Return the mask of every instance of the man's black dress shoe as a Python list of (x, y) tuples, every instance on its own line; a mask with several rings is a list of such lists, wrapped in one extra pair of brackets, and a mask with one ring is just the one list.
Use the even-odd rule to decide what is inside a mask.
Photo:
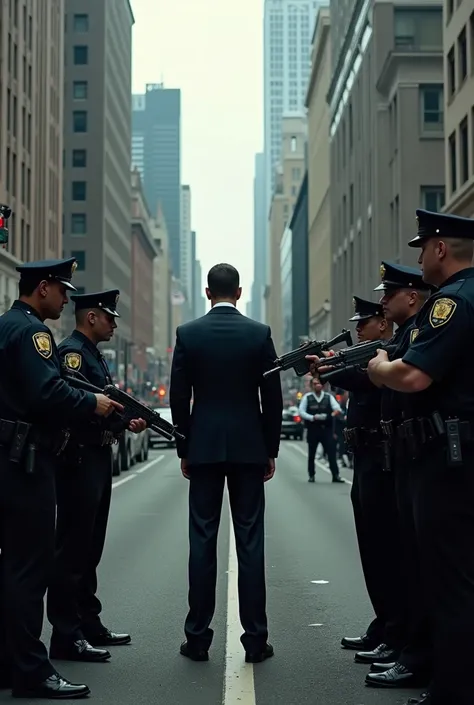
[(90, 694), (90, 690), (88, 686), (71, 683), (58, 674), (54, 674), (41, 683), (24, 687), (14, 686), (12, 693), (13, 698), (31, 698), (54, 699), (77, 699), (86, 697)]
[(84, 662), (103, 662), (109, 660), (111, 656), (110, 652), (104, 649), (100, 649), (93, 647), (86, 639), (80, 639), (70, 643), (59, 643), (52, 640), (50, 648), (50, 659), (77, 661)]
[(392, 662), (390, 663), (373, 663), (370, 668), (370, 672), (373, 673), (382, 673), (386, 671), (395, 666), (396, 662)]
[(189, 645), (190, 644), (186, 641), (181, 644), (180, 649), (180, 654), (194, 661), (204, 662), (209, 660), (209, 655), (207, 650), (193, 647)]
[(395, 663), (395, 665), (383, 672), (367, 674), (365, 681), (367, 686), (383, 688), (413, 687), (417, 685), (423, 685), (423, 682), (420, 683), (420, 677), (409, 671), (406, 667), (399, 663)]
[(342, 477), (338, 476), (337, 476), (332, 479), (333, 484), (334, 483), (344, 483), (344, 479)]
[(349, 637), (344, 637), (341, 641), (341, 646), (346, 649), (351, 650), (359, 651), (366, 650), (370, 650), (379, 645), (376, 643), (366, 634), (365, 635), (358, 637), (353, 638)]
[(88, 642), (95, 647), (105, 647), (123, 645), (131, 644), (131, 635), (124, 633), (116, 633), (106, 629), (102, 630), (104, 631), (93, 634), (85, 634)]
[(265, 660), (274, 656), (274, 649), (271, 644), (267, 643), (262, 650), (258, 651), (246, 651), (245, 656), (245, 663), (259, 663), (265, 661)]
[(379, 663), (387, 663), (395, 661), (399, 654), (399, 653), (385, 644), (381, 644), (371, 651), (362, 651), (355, 654), (354, 660), (358, 663), (371, 664), (376, 662)]

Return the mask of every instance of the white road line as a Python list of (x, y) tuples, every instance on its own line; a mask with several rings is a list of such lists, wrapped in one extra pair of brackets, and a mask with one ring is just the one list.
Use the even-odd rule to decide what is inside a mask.
[(144, 466), (136, 470), (136, 474), (138, 474), (142, 473), (146, 471), (156, 464), (162, 461), (165, 457), (165, 455), (162, 455), (149, 462)]
[[(307, 456), (307, 452), (297, 445), (293, 443), (285, 444), (285, 446), (289, 445), (300, 453), (306, 458)], [(330, 470), (323, 465), (316, 459), (316, 464), (319, 469), (326, 473), (330, 475), (331, 474)], [(352, 486), (353, 482), (345, 478), (340, 478), (347, 484)]]
[(235, 540), (231, 517), (230, 519), (228, 577), (226, 651), (223, 705), (256, 705), (253, 664), (246, 664), (244, 658), (244, 651), (240, 639), (242, 631), (239, 614), (238, 591), (238, 567)]
[(165, 457), (165, 455), (161, 455), (149, 462), (145, 465), (121, 480), (116, 481), (112, 483), (112, 489), (113, 489), (122, 485), (137, 477), (137, 475), (144, 472), (163, 460)]

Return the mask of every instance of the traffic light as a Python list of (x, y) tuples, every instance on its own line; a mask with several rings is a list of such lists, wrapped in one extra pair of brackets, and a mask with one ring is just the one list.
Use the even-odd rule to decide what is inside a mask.
[(9, 237), (7, 222), (11, 215), (11, 210), (8, 206), (0, 204), (0, 245), (5, 248), (8, 243)]
[(158, 391), (159, 396), (162, 398), (166, 395), (166, 390), (164, 386), (160, 386), (159, 390)]
[(299, 401), (302, 397), (303, 396), (302, 392), (298, 392), (296, 395), (296, 396)]

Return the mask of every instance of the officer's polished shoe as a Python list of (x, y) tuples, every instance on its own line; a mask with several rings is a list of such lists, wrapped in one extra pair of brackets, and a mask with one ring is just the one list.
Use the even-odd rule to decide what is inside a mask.
[(367, 674), (365, 681), (367, 686), (373, 687), (386, 688), (411, 687), (418, 685), (423, 685), (423, 680), (420, 684), (420, 677), (413, 673), (400, 663), (395, 663), (394, 666), (383, 672)]
[(358, 663), (371, 664), (376, 662), (379, 663), (387, 663), (395, 661), (399, 654), (396, 651), (385, 644), (381, 644), (371, 651), (361, 652), (356, 653), (354, 659)]
[(333, 484), (334, 483), (344, 483), (344, 479), (342, 477), (338, 476), (337, 476), (332, 479)]
[(77, 699), (86, 697), (90, 694), (90, 690), (88, 686), (71, 683), (56, 673), (51, 676), (44, 681), (37, 684), (26, 687), (14, 687), (11, 695), (15, 698), (31, 698), (54, 699)]
[(194, 661), (203, 662), (208, 661), (209, 657), (208, 650), (196, 648), (189, 645), (188, 641), (184, 641), (180, 647), (180, 654)]
[(392, 668), (396, 665), (396, 662), (392, 662), (390, 663), (374, 663), (371, 665), (370, 672), (373, 673), (382, 673)]
[(308, 479), (308, 482), (311, 483), (315, 483), (315, 478), (314, 476), (310, 476)]
[(245, 663), (259, 663), (265, 661), (265, 660), (274, 656), (274, 649), (271, 644), (267, 643), (261, 651), (245, 651)]
[(365, 635), (358, 637), (353, 638), (349, 637), (344, 637), (341, 641), (341, 646), (346, 649), (350, 650), (361, 651), (365, 649), (369, 650), (378, 646), (366, 633)]
[(87, 639), (90, 644), (95, 647), (105, 647), (131, 644), (131, 637), (129, 634), (112, 632), (108, 629), (104, 629), (102, 632), (90, 635), (86, 634)]
[(89, 642), (84, 639), (80, 639), (68, 644), (64, 643), (57, 643), (52, 641), (50, 648), (50, 659), (65, 660), (87, 662), (105, 662), (111, 658), (110, 652), (105, 649), (99, 649), (92, 646)]

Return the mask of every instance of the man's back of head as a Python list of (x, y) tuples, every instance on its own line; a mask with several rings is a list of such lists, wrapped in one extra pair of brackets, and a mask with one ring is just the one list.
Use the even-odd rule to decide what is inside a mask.
[(208, 272), (207, 281), (206, 295), (212, 306), (220, 302), (227, 302), (235, 305), (241, 295), (240, 278), (238, 270), (230, 264), (224, 263), (220, 263), (213, 266)]

